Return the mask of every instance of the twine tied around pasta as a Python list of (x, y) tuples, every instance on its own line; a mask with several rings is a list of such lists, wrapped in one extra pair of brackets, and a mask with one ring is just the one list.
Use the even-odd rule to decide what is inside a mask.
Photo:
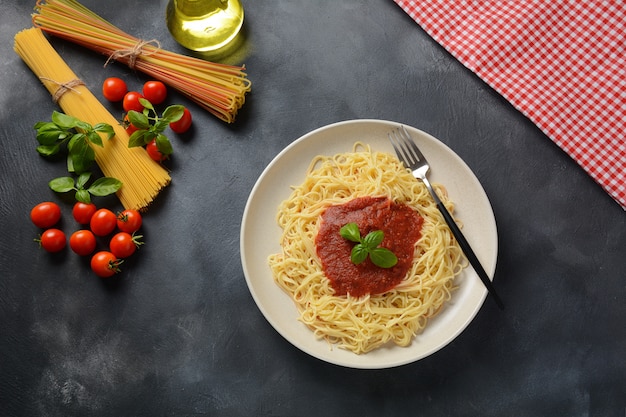
[(75, 87), (86, 84), (83, 81), (77, 78), (66, 82), (60, 82), (47, 77), (38, 77), (42, 80), (48, 81), (60, 87), (55, 91), (52, 97), (53, 102), (57, 104), (60, 99), (66, 92), (71, 91), (80, 94), (80, 91), (76, 90)]
[[(111, 60), (118, 60), (121, 58), (128, 58), (128, 64), (129, 68), (134, 69), (137, 58), (142, 55), (152, 55), (156, 53), (160, 50), (161, 46), (159, 40), (154, 39), (147, 41), (143, 40), (139, 40), (132, 48), (128, 49), (122, 49), (114, 51), (108, 58), (104, 65), (105, 68)], [(149, 44), (153, 44), (156, 48), (154, 51), (146, 52), (143, 51), (144, 46)]]

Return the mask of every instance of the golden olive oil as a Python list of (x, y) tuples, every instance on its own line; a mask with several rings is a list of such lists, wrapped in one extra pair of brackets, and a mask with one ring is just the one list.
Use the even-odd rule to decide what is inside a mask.
[(225, 46), (237, 36), (243, 23), (244, 13), (243, 8), (239, 0), (170, 0), (167, 7), (166, 20), (169, 31), (177, 42), (188, 49), (196, 51), (213, 51)]

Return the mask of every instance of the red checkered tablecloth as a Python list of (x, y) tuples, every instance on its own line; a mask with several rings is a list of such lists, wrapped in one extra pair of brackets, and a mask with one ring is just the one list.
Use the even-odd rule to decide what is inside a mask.
[(453, 0), (393, 0), (434, 39), (464, 65), (474, 72), (533, 122), (584, 169), (626, 210), (626, 3), (622, 1), (602, 0), (491, 1)]

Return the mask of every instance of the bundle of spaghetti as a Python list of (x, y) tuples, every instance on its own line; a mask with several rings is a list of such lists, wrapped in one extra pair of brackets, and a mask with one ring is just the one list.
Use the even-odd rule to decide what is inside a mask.
[(111, 60), (118, 61), (161, 81), (177, 90), (217, 117), (229, 123), (234, 121), (238, 111), (244, 103), (246, 93), (250, 91), (251, 83), (247, 78), (244, 66), (236, 66), (216, 63), (189, 56), (179, 54), (162, 49), (157, 40), (141, 40), (126, 33), (74, 0), (38, 0), (32, 20), (34, 25), (47, 33), (70, 41), (108, 56), (107, 63)]
[(171, 179), (166, 169), (151, 159), (145, 150), (140, 147), (128, 148), (129, 136), (119, 122), (88, 89), (53, 48), (40, 29), (30, 28), (16, 34), (14, 48), (16, 52), (42, 82), (65, 113), (90, 124), (107, 123), (113, 127), (115, 135), (111, 140), (103, 140), (104, 147), (92, 146), (97, 164), (105, 176), (117, 178), (123, 185), (116, 194), (124, 207), (139, 210), (145, 210), (158, 194), (160, 190), (169, 184)]

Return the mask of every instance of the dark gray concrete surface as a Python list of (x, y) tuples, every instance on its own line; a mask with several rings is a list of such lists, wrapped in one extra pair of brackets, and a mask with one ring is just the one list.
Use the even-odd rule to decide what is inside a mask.
[[(48, 180), (65, 174), (64, 164), (45, 161), (37, 155), (33, 124), (48, 119), (56, 108), (43, 86), (12, 50), (14, 33), (28, 27), (35, 0), (0, 0), (0, 224), (0, 415), (5, 416), (359, 416), (624, 416), (626, 412), (626, 213), (565, 154), (522, 115), (436, 44), (392, 1), (244, 1), (246, 16), (240, 47), (217, 59), (246, 66), (254, 87), (236, 122), (227, 126), (170, 89), (169, 102), (189, 105), (194, 115), (194, 130), (183, 137), (174, 137), (175, 157), (168, 163), (174, 181), (145, 215), (143, 231), (147, 245), (124, 264), (123, 275), (107, 283), (90, 274), (88, 263), (67, 251), (54, 257), (40, 250), (33, 241), (39, 231), (29, 222), (29, 209), (40, 201), (53, 200), (62, 204), (65, 230), (72, 230), (71, 201), (56, 195), (46, 187)], [(279, 151), (303, 134), (332, 122), (362, 118), (386, 119), (408, 124), (434, 135), (462, 157), (481, 181), (492, 203), (499, 230), (499, 259), (494, 281), (507, 307), (501, 312), (489, 298), (468, 328), (446, 348), (418, 362), (388, 370), (355, 370), (328, 364), (306, 355), (283, 339), (265, 320), (248, 292), (239, 257), (239, 230), (246, 199), (261, 171)], [(83, 3), (124, 30), (143, 39), (159, 39), (165, 49), (186, 52), (171, 39), (164, 24), (166, 1), (87, 1)], [(53, 38), (53, 46), (99, 98), (101, 82), (108, 76), (120, 76), (136, 89), (148, 78), (116, 63), (103, 68), (104, 56)], [(115, 199), (98, 201), (120, 209)], [(106, 104), (114, 114), (122, 114), (118, 106)]]

